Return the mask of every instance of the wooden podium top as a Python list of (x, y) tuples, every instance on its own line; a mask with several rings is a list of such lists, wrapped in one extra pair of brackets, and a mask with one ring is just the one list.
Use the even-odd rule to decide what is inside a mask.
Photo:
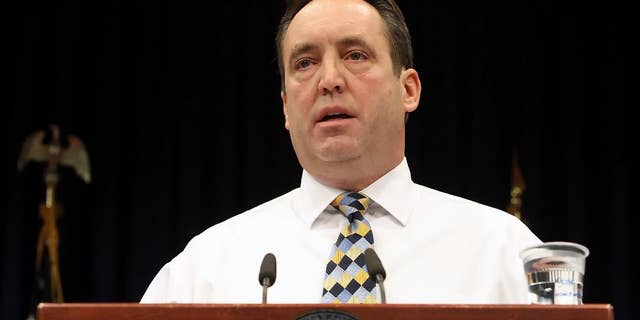
[(613, 320), (613, 307), (608, 304), (558, 305), (431, 305), (398, 304), (352, 305), (288, 304), (148, 304), (126, 303), (43, 303), (38, 306), (38, 320), (119, 320), (152, 319), (175, 320), (227, 319), (360, 319), (388, 319), (471, 320)]

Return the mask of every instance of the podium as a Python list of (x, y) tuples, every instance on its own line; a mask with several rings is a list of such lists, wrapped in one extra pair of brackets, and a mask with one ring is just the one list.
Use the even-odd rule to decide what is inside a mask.
[(440, 320), (606, 320), (613, 320), (613, 307), (607, 304), (563, 305), (463, 305), (458, 304), (438, 305), (410, 304), (342, 305), (306, 304), (148, 304), (126, 303), (43, 303), (38, 306), (38, 320), (147, 320), (151, 319), (174, 320), (192, 320), (215, 319), (227, 320), (242, 319), (356, 319), (386, 319), (409, 320), (419, 319)]

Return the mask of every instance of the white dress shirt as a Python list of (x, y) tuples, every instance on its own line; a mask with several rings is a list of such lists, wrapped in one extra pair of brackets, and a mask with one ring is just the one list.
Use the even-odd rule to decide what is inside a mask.
[[(413, 183), (405, 158), (398, 166), (362, 191), (373, 201), (365, 215), (372, 227), (375, 249), (386, 270), (385, 289), (388, 303), (527, 303), (528, 292), (525, 275), (519, 252), (526, 247), (540, 244), (540, 240), (519, 220), (505, 212)], [(277, 257), (277, 275), (275, 283), (268, 291), (268, 303), (320, 303), (325, 272), (331, 248), (348, 219), (328, 204), (343, 191), (322, 185), (304, 170), (300, 187), (284, 195), (211, 227), (191, 240), (183, 251), (160, 270), (142, 298), (142, 303), (261, 303), (262, 288), (258, 280), (260, 264), (265, 254), (271, 252)]]

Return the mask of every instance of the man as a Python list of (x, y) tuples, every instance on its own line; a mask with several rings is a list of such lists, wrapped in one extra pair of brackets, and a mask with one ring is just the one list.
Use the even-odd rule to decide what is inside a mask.
[(410, 37), (402, 14), (393, 0), (368, 1), (358, 0), (314, 0), (293, 2), (283, 17), (277, 39), (282, 86), (281, 92), (286, 126), (303, 171), (300, 188), (212, 227), (193, 239), (183, 252), (162, 268), (143, 297), (142, 302), (183, 302), (244, 303), (261, 302), (261, 288), (257, 280), (259, 266), (265, 253), (273, 252), (278, 260), (277, 282), (269, 289), (269, 303), (379, 303), (380, 297), (362, 262), (362, 251), (369, 247), (376, 249), (388, 273), (385, 283), (388, 303), (526, 303), (528, 291), (519, 253), (523, 248), (541, 243), (521, 222), (504, 212), (414, 184), (404, 157), (406, 115), (418, 107), (421, 89), (420, 79), (412, 64)]

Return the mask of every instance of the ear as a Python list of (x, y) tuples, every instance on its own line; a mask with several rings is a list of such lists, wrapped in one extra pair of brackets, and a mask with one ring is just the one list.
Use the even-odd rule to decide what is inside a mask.
[(402, 100), (404, 108), (407, 113), (415, 111), (417, 108), (419, 103), (421, 92), (421, 83), (417, 71), (411, 68), (402, 71), (401, 78), (402, 83), (403, 87), (403, 98)]
[(286, 93), (283, 91), (282, 90), (280, 95), (282, 100), (284, 116), (285, 118), (285, 127), (288, 131), (289, 130), (288, 113), (288, 109)]

